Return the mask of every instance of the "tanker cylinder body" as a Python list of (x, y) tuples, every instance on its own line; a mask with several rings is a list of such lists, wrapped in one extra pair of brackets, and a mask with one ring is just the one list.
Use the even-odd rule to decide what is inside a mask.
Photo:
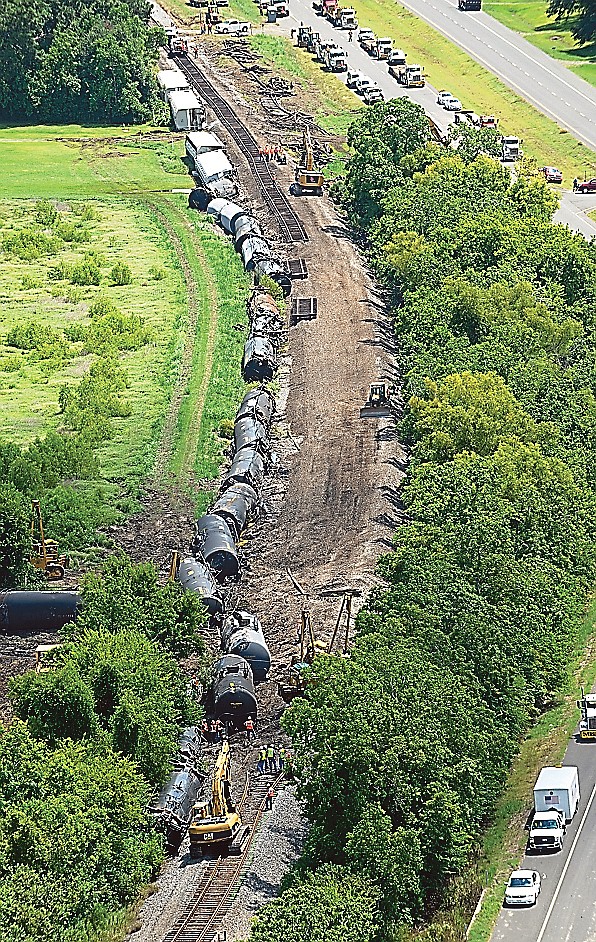
[(199, 595), (208, 612), (210, 618), (217, 618), (223, 614), (223, 603), (213, 576), (208, 566), (200, 560), (193, 557), (185, 557), (181, 561), (177, 571), (176, 578), (184, 590)]
[(267, 338), (251, 335), (245, 344), (241, 368), (245, 382), (261, 382), (272, 379), (278, 367), (275, 351), (272, 342)]
[(76, 618), (82, 600), (78, 593), (70, 591), (41, 591), (13, 590), (0, 594), (0, 631), (11, 634), (34, 632), (58, 632), (63, 626)]
[(262, 290), (255, 290), (251, 296), (247, 304), (249, 318), (252, 319), (260, 314), (269, 314), (278, 318), (280, 317), (279, 307), (273, 298), (269, 293)]
[(221, 516), (228, 524), (232, 531), (238, 539), (246, 526), (249, 515), (253, 512), (258, 500), (258, 496), (252, 487), (246, 484), (236, 483), (227, 488), (217, 500), (212, 508), (211, 513)]
[(215, 716), (224, 722), (241, 729), (249, 715), (255, 720), (257, 714), (257, 708), (252, 671), (248, 663), (241, 657), (234, 655), (224, 655), (214, 666), (213, 703)]
[(257, 450), (249, 449), (244, 449), (235, 455), (230, 468), (224, 479), (222, 486), (222, 492), (231, 485), (238, 483), (249, 484), (255, 491), (259, 491), (263, 481), (265, 465), (262, 457)]
[(197, 520), (197, 535), (192, 547), (197, 547), (214, 574), (217, 581), (222, 582), (229, 578), (239, 578), (240, 568), (234, 540), (227, 523), (219, 516), (212, 514), (206, 514)]
[(242, 611), (238, 611), (227, 616), (221, 630), (221, 641), (223, 650), (228, 654), (234, 654), (244, 658), (250, 666), (255, 682), (265, 681), (271, 666), (271, 656), (258, 618), (253, 614)]
[(201, 789), (202, 781), (193, 768), (186, 768), (173, 772), (155, 800), (148, 807), (149, 814), (153, 817), (156, 830), (164, 834), (168, 853), (177, 855), (191, 820), (193, 807), (197, 800)]
[(258, 419), (264, 425), (269, 429), (275, 409), (275, 404), (273, 396), (265, 388), (251, 390), (245, 395), (239, 408), (236, 417), (236, 421), (248, 416), (252, 416)]
[(246, 448), (256, 449), (266, 454), (268, 450), (267, 437), (267, 429), (259, 420), (252, 417), (244, 417), (236, 420), (234, 427), (234, 452), (235, 454)]
[(255, 217), (246, 214), (239, 217), (235, 220), (234, 227), (234, 244), (236, 251), (241, 252), (243, 244), (249, 238), (254, 237), (263, 238), (263, 232), (261, 227)]
[(233, 235), (235, 232), (235, 222), (246, 214), (246, 210), (242, 207), (232, 202), (228, 202), (220, 209), (220, 222), (225, 231), (229, 234)]

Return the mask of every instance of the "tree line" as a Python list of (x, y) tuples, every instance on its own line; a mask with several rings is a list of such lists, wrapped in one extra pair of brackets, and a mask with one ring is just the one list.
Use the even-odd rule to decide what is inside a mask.
[(96, 122), (142, 121), (150, 118), (156, 93), (155, 70), (159, 47), (165, 44), (163, 30), (149, 26), (150, 5), (144, 0), (34, 0), (5, 0), (0, 9), (0, 115), (7, 120), (32, 120), (85, 123)]
[(407, 401), (401, 432), (412, 453), (408, 474), (397, 500), (407, 517), (379, 565), (387, 586), (374, 592), (357, 619), (357, 638), (348, 659), (320, 655), (313, 665), (305, 698), (296, 700), (281, 720), (295, 747), (299, 786), (311, 824), (306, 850), (279, 900), (264, 908), (253, 925), (252, 942), (281, 942), (290, 933), (294, 942), (328, 940), (445, 942), (461, 938), (480, 890), (473, 880), (457, 880), (471, 865), (521, 739), (539, 713), (553, 703), (564, 680), (596, 570), (596, 393), (595, 354), (596, 246), (551, 221), (557, 200), (542, 180), (511, 177), (496, 161), (467, 147), (460, 153), (431, 143), (424, 110), (405, 98), (369, 108), (348, 131), (353, 154), (335, 192), (355, 226), (365, 235), (374, 272), (389, 293)]

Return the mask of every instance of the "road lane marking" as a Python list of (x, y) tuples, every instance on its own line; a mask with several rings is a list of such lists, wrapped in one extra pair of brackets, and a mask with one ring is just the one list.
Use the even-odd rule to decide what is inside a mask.
[(536, 942), (542, 942), (551, 915), (557, 900), (562, 884), (571, 861), (573, 854), (593, 801), (596, 795), (596, 783), (593, 788), (587, 805), (573, 842), (562, 872), (556, 887), (552, 900), (548, 909)]

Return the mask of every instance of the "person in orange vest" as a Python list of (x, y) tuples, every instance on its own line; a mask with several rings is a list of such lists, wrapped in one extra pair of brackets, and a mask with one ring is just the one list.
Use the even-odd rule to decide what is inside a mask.
[(215, 719), (212, 719), (210, 726), (210, 742), (214, 744), (217, 740), (217, 727)]
[(254, 722), (251, 716), (248, 717), (244, 724), (246, 732), (246, 737), (248, 744), (254, 739), (255, 735)]
[(201, 733), (203, 738), (207, 743), (209, 740), (209, 724), (207, 720), (203, 719), (201, 726)]
[(267, 792), (265, 810), (269, 811), (272, 810), (273, 800), (275, 794), (274, 791), (273, 786), (270, 786)]

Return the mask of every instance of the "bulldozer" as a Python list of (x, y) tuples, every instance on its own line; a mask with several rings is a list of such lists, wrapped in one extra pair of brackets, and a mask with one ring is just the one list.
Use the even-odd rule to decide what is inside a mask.
[(373, 417), (390, 417), (392, 414), (392, 410), (390, 398), (394, 392), (394, 388), (384, 383), (370, 384), (370, 391), (368, 400), (360, 410), (360, 418)]
[(45, 538), (41, 509), (39, 500), (32, 500), (32, 512), (31, 535), (32, 545), (30, 561), (34, 567), (44, 572), (48, 581), (54, 581), (62, 579), (69, 562), (67, 555), (59, 555), (59, 547), (56, 541)]
[(205, 852), (214, 851), (221, 855), (226, 851), (231, 854), (240, 854), (249, 833), (248, 826), (242, 824), (241, 816), (231, 799), (230, 786), (231, 761), (229, 743), (224, 741), (216, 761), (212, 782), (212, 794), (208, 801), (194, 806), (189, 830), (191, 858), (200, 858)]
[(324, 178), (322, 172), (315, 168), (312, 143), (309, 129), (305, 128), (303, 134), (303, 151), (300, 163), (296, 169), (295, 174), (295, 180), (292, 191), (296, 195), (323, 195), (323, 186)]

